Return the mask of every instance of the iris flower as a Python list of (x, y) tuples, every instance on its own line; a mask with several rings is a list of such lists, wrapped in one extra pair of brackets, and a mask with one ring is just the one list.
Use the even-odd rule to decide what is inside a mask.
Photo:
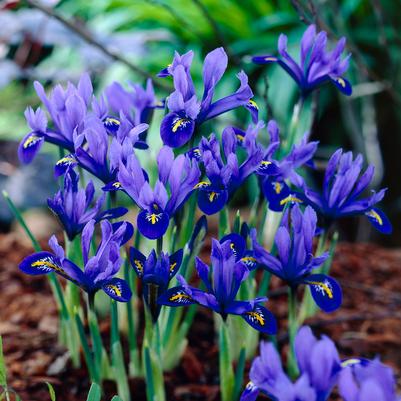
[(208, 181), (205, 180), (197, 184), (198, 194), (198, 206), (204, 213), (210, 215), (218, 212), (225, 206), (229, 199), (250, 174), (256, 171), (263, 157), (262, 151), (258, 148), (254, 139), (252, 139), (246, 149), (248, 154), (244, 162), (240, 164), (236, 152), (238, 148), (238, 144), (235, 134), (230, 130), (224, 130), (222, 136), (222, 141), (223, 155), (220, 149), (220, 145), (215, 135), (211, 135), (210, 139), (202, 138), (199, 146), (200, 162), (203, 164)]
[(374, 166), (370, 164), (362, 174), (363, 157), (359, 154), (354, 160), (352, 152), (343, 153), (342, 149), (338, 149), (331, 157), (328, 163), (325, 174), (323, 185), (323, 191), (319, 193), (312, 190), (304, 185), (302, 197), (304, 202), (310, 205), (320, 214), (325, 218), (327, 225), (339, 218), (356, 215), (365, 215), (376, 229), (383, 233), (388, 234), (392, 233), (392, 226), (386, 215), (379, 209), (373, 207), (384, 198), (386, 189), (382, 189), (378, 192), (373, 192), (369, 197), (363, 198), (361, 196), (363, 192), (369, 185), (372, 180), (374, 173)]
[(172, 149), (166, 146), (160, 150), (157, 158), (158, 170), (158, 178), (153, 189), (152, 189), (142, 168), (138, 160), (133, 152), (128, 156), (126, 163), (120, 162), (120, 166), (118, 174), (118, 181), (125, 192), (131, 197), (141, 210), (138, 215), (137, 220), (137, 226), (142, 235), (150, 239), (156, 239), (162, 237), (165, 233), (168, 227), (170, 220), (191, 194), (199, 180), (200, 172), (196, 163), (191, 162), (187, 156), (180, 155), (175, 159)]
[[(301, 199), (297, 196), (296, 192), (291, 190), (288, 184), (292, 184), (298, 187), (304, 186), (304, 179), (297, 173), (297, 169), (305, 165), (311, 165), (313, 157), (317, 149), (318, 145), (317, 141), (308, 142), (308, 133), (306, 133), (300, 143), (293, 146), (290, 152), (279, 160), (275, 158), (280, 145), (279, 128), (277, 124), (274, 120), (270, 120), (267, 126), (267, 130), (270, 138), (270, 142), (268, 148), (262, 148), (261, 142), (256, 142), (263, 152), (263, 158), (255, 173), (260, 177), (263, 192), (267, 200), (269, 209), (279, 212), (283, 210), (288, 203), (300, 203)], [(258, 124), (251, 126), (241, 136), (238, 132), (236, 133), (242, 137), (241, 142), (244, 147), (246, 147), (253, 143), (259, 135), (260, 131), (264, 126), (263, 122), (259, 122)]]
[(352, 91), (351, 84), (342, 76), (348, 70), (350, 54), (343, 58), (342, 57), (345, 48), (346, 40), (344, 37), (339, 40), (332, 51), (326, 50), (327, 40), (327, 34), (324, 30), (317, 34), (315, 25), (310, 25), (303, 35), (300, 46), (300, 50), (299, 63), (287, 52), (287, 43), (288, 39), (286, 35), (281, 34), (278, 41), (278, 50), (279, 56), (267, 55), (253, 57), (253, 63), (260, 64), (278, 63), (291, 77), (296, 82), (303, 97), (305, 97), (318, 87), (326, 83), (333, 83), (344, 95), (351, 95)]
[(394, 373), (390, 367), (384, 365), (377, 359), (363, 363), (347, 364), (340, 373), (339, 382), (339, 392), (344, 401), (400, 401), (401, 397), (396, 395), (396, 382), (394, 377)]
[(245, 264), (240, 261), (236, 262), (234, 253), (230, 241), (226, 241), (222, 244), (213, 239), (211, 257), (212, 269), (197, 257), (195, 263), (198, 274), (206, 288), (206, 292), (188, 285), (183, 276), (178, 276), (179, 286), (170, 289), (163, 294), (159, 299), (159, 304), (170, 306), (184, 306), (192, 304), (199, 304), (212, 310), (221, 315), (224, 320), (226, 319), (228, 314), (240, 315), (249, 325), (258, 330), (265, 333), (272, 334), (276, 332), (276, 321), (271, 312), (260, 304), (268, 299), (264, 298), (258, 298), (251, 300), (243, 301), (235, 300), (241, 284), (248, 276), (249, 271)]
[(34, 86), (37, 94), (49, 113), (54, 126), (53, 128), (47, 128), (47, 119), (44, 113), (40, 108), (35, 112), (29, 107), (25, 112), (25, 116), (32, 131), (23, 138), (20, 144), (18, 152), (20, 160), (26, 164), (31, 162), (45, 141), (59, 146), (71, 152), (74, 152), (74, 135), (81, 130), (87, 108), (92, 100), (93, 89), (90, 78), (88, 74), (83, 74), (79, 82), (77, 88), (70, 82), (65, 90), (60, 84), (54, 88), (49, 98), (46, 96), (44, 88), (39, 82), (35, 81)]
[[(262, 266), (272, 274), (280, 278), (293, 288), (301, 284), (305, 284), (309, 286), (313, 298), (317, 305), (323, 310), (327, 312), (331, 312), (337, 309), (341, 305), (342, 299), (342, 295), (341, 288), (335, 279), (323, 274), (313, 274), (313, 270), (322, 265), (328, 257), (328, 252), (318, 256), (313, 256), (313, 241), (316, 230), (317, 215), (309, 205), (303, 214), (297, 204), (292, 207), (291, 212), (285, 212), (281, 224), (276, 233), (275, 239), (278, 255), (274, 256), (257, 243), (256, 236), (256, 232), (253, 228), (251, 235), (253, 242), (255, 258)], [(291, 228), (289, 222), (289, 217), (291, 217)]]
[(181, 249), (169, 256), (167, 253), (163, 253), (157, 258), (156, 253), (153, 249), (148, 257), (147, 257), (134, 247), (130, 247), (130, 262), (138, 277), (142, 281), (143, 287), (143, 297), (152, 314), (154, 320), (156, 320), (160, 311), (160, 305), (157, 304), (157, 300), (168, 288), (169, 282), (177, 273), (181, 265), (183, 257), (183, 250)]
[(118, 126), (118, 117), (121, 112), (130, 120), (132, 124), (136, 126), (143, 123), (149, 124), (154, 110), (156, 108), (163, 108), (164, 104), (156, 99), (153, 86), (151, 79), (148, 79), (145, 88), (138, 84), (129, 83), (129, 90), (124, 89), (119, 83), (115, 82), (108, 86), (105, 90), (105, 95), (109, 107), (113, 112), (113, 116), (104, 116), (104, 120), (105, 124), (108, 124), (108, 128), (112, 131)]
[(97, 200), (91, 208), (94, 199), (95, 189), (91, 180), (88, 184), (85, 189), (79, 188), (79, 176), (73, 170), (69, 170), (65, 176), (63, 188), (56, 193), (54, 197), (48, 199), (48, 206), (59, 219), (69, 239), (73, 240), (75, 236), (81, 233), (85, 225), (91, 220), (98, 222), (105, 219), (109, 220), (120, 217), (128, 212), (127, 208), (119, 207), (103, 211), (101, 210), (105, 200), (105, 194), (102, 194)]
[[(121, 109), (111, 112), (106, 97), (102, 95), (97, 100), (93, 95), (92, 83), (88, 74), (83, 74), (76, 88), (70, 81), (65, 89), (60, 85), (56, 85), (48, 98), (43, 87), (39, 82), (35, 82), (34, 86), (37, 94), (49, 113), (51, 122), (49, 123), (43, 110), (39, 108), (35, 111), (31, 108), (27, 108), (25, 115), (31, 130), (22, 140), (19, 146), (18, 152), (21, 162), (26, 164), (32, 161), (44, 142), (55, 144), (69, 152), (66, 156), (59, 160), (56, 166), (56, 175), (61, 175), (70, 167), (74, 167), (77, 163), (93, 172), (94, 168), (93, 163), (99, 164), (99, 158), (103, 156), (105, 144), (104, 133), (118, 137), (120, 146), (126, 137), (130, 137), (135, 147), (144, 148), (148, 147), (140, 135), (147, 129), (147, 125), (136, 123), (136, 118), (131, 116), (131, 107), (135, 109), (135, 104), (129, 102), (129, 107), (122, 103), (118, 104)], [(139, 102), (136, 110), (138, 115), (146, 112), (146, 105), (139, 106)], [(105, 172), (96, 166), (96, 170), (100, 179), (105, 180)], [(88, 147), (93, 149), (89, 151), (93, 160), (88, 160), (84, 152), (88, 151)], [(108, 102), (117, 108), (116, 103), (112, 97)], [(100, 146), (99, 155), (95, 151), (95, 146)], [(94, 143), (94, 138), (100, 137), (99, 142)]]
[(335, 345), (328, 337), (324, 336), (319, 340), (313, 335), (310, 327), (304, 326), (298, 331), (295, 341), (295, 353), (301, 376), (293, 383), (284, 371), (278, 351), (272, 343), (262, 342), (260, 346), (260, 355), (254, 359), (249, 375), (250, 380), (241, 397), (241, 401), (255, 401), (260, 392), (277, 401), (325, 401), (336, 383), (341, 369), (341, 362)]
[(47, 274), (53, 272), (74, 283), (87, 292), (89, 296), (93, 297), (97, 291), (102, 290), (114, 300), (122, 302), (128, 302), (131, 297), (131, 291), (128, 285), (124, 280), (114, 277), (118, 272), (122, 263), (122, 259), (120, 256), (120, 248), (129, 238), (132, 233), (132, 226), (129, 230), (129, 234), (127, 237), (127, 231), (130, 224), (125, 222), (119, 225), (117, 229), (113, 231), (113, 226), (107, 221), (101, 221), (102, 239), (94, 256), (90, 257), (91, 242), (94, 238), (95, 221), (91, 220), (86, 225), (82, 233), (82, 250), (84, 266), (83, 270), (71, 261), (65, 257), (64, 249), (59, 245), (55, 236), (52, 236), (49, 241), (49, 245), (53, 252), (39, 252), (29, 256), (22, 261), (19, 267), (24, 273), (32, 275), (38, 275)]
[(172, 64), (160, 73), (159, 76), (173, 76), (175, 91), (167, 98), (167, 104), (169, 111), (161, 123), (160, 132), (164, 144), (174, 148), (183, 146), (190, 140), (197, 126), (210, 119), (241, 106), (246, 106), (253, 95), (252, 91), (248, 84), (248, 77), (242, 70), (238, 75), (240, 82), (240, 87), (236, 92), (221, 99), (213, 102), (215, 87), (221, 79), (227, 67), (228, 61), (227, 55), (223, 48), (217, 48), (206, 55), (203, 67), (203, 78), (204, 88), (202, 100), (198, 100), (190, 72), (193, 55), (192, 50), (182, 56), (176, 53)]
[(141, 124), (135, 127), (130, 124), (128, 120), (122, 120), (115, 137), (110, 140), (105, 127), (101, 120), (98, 117), (92, 116), (85, 121), (85, 127), (81, 134), (76, 136), (74, 145), (75, 147), (75, 153), (61, 159), (56, 163), (56, 167), (61, 171), (70, 168), (69, 161), (65, 164), (63, 160), (70, 158), (75, 160), (74, 165), (78, 164), (109, 186), (115, 183), (120, 162), (124, 161), (135, 145), (140, 140), (139, 135), (148, 128), (148, 124)]

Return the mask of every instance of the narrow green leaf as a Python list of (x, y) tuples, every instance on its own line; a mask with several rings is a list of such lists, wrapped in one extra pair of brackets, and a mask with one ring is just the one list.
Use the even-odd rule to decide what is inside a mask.
[(1, 388), (5, 388), (7, 387), (6, 370), (5, 362), (4, 358), (2, 341), (2, 337), (0, 335), (0, 386)]
[(235, 374), (234, 392), (234, 396), (233, 400), (235, 400), (239, 399), (239, 396), (242, 389), (242, 385), (243, 381), (244, 373), (246, 358), (246, 347), (243, 345), (241, 349), (236, 369)]
[(232, 365), (232, 360), (230, 354), (230, 348), (228, 330), (226, 322), (221, 322), (219, 330), (219, 363), (220, 385), (221, 397), (222, 401), (233, 401), (234, 385), (234, 373)]
[(101, 390), (100, 386), (96, 383), (92, 383), (90, 390), (88, 394), (87, 401), (101, 401)]
[(52, 385), (48, 382), (46, 382), (46, 384), (48, 388), (49, 393), (51, 401), (56, 401), (56, 396), (55, 391)]
[(116, 395), (110, 400), (113, 401), (123, 401), (123, 399)]

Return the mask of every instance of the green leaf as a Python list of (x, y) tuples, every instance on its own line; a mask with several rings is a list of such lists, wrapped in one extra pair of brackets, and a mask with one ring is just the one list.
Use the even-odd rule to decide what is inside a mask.
[(232, 401), (233, 399), (235, 382), (234, 377), (234, 373), (232, 365), (232, 359), (230, 353), (230, 349), (228, 329), (226, 322), (221, 322), (219, 330), (219, 365), (220, 385), (221, 397), (222, 401)]
[(90, 390), (88, 394), (87, 401), (101, 401), (101, 389), (99, 385), (95, 383), (92, 383)]
[(123, 401), (121, 397), (120, 399), (120, 397), (116, 395), (117, 396), (115, 396), (110, 400), (113, 401)]
[(55, 391), (52, 385), (48, 382), (46, 382), (46, 384), (48, 388), (49, 393), (51, 401), (56, 401), (56, 396)]
[(0, 335), (0, 387), (4, 388), (7, 386), (6, 373), (6, 369), (4, 357), (3, 353), (2, 338)]

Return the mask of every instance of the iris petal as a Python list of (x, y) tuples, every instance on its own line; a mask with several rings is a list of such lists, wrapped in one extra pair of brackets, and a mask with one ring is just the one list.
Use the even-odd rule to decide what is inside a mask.
[(269, 203), (269, 209), (275, 211), (279, 212), (284, 209), (285, 203), (282, 203), (284, 199), (286, 199), (290, 194), (290, 190), (287, 184), (283, 181), (279, 181), (269, 178), (264, 180), (263, 185), (263, 192), (265, 196)]
[(376, 208), (372, 208), (372, 209), (365, 213), (372, 225), (379, 231), (385, 234), (391, 234), (392, 230), (392, 225), (391, 223), (385, 214), (381, 210)]
[(132, 295), (132, 293), (126, 281), (118, 278), (113, 278), (108, 280), (102, 284), (102, 290), (109, 296), (113, 299), (120, 302), (128, 302)]
[(341, 288), (337, 282), (337, 281), (330, 277), (323, 274), (316, 274), (308, 276), (304, 281), (305, 283), (309, 285), (313, 299), (320, 308), (326, 312), (331, 312), (339, 308), (342, 302), (342, 293)]
[(192, 136), (195, 128), (195, 122), (191, 119), (185, 116), (182, 116), (176, 113), (169, 113), (163, 118), (160, 128), (160, 133), (164, 144), (173, 148), (180, 147), (187, 143)]
[(260, 305), (256, 305), (254, 309), (241, 315), (248, 324), (255, 329), (261, 332), (269, 334), (275, 334), (277, 331), (277, 323), (275, 318), (273, 314), (269, 310), (264, 307)]
[(184, 250), (180, 249), (170, 256), (169, 260), (170, 268), (170, 273), (169, 275), (170, 279), (174, 277), (179, 269), (181, 265), (183, 257), (183, 251)]
[(63, 157), (57, 161), (55, 165), (54, 170), (55, 177), (60, 177), (58, 176), (64, 175), (69, 168), (74, 168), (77, 164), (77, 162), (74, 155), (72, 154), (68, 154), (67, 156)]
[(245, 239), (240, 235), (236, 233), (231, 233), (221, 238), (220, 243), (222, 244), (226, 241), (230, 241), (230, 245), (232, 250), (233, 250), (236, 260), (237, 261), (243, 257), (245, 251), (246, 245)]
[(168, 290), (163, 294), (159, 297), (158, 302), (160, 305), (173, 306), (185, 306), (197, 303), (190, 295), (188, 295), (183, 286), (178, 286)]
[(208, 215), (214, 214), (221, 210), (225, 205), (228, 199), (228, 192), (225, 190), (214, 190), (210, 189), (200, 188), (198, 195), (198, 205), (202, 212)]
[(144, 265), (146, 261), (146, 257), (140, 251), (133, 247), (131, 247), (129, 252), (130, 262), (135, 271), (140, 279), (143, 275)]
[(257, 398), (259, 394), (259, 390), (257, 386), (252, 382), (251, 381), (246, 385), (245, 389), (241, 395), (240, 401), (255, 401)]
[(150, 239), (155, 239), (159, 238), (164, 235), (167, 230), (169, 223), (169, 215), (161, 210), (156, 211), (154, 210), (150, 211), (146, 210), (142, 210), (139, 214), (137, 220), (137, 226), (142, 235)]
[(36, 132), (31, 132), (24, 137), (19, 146), (18, 150), (18, 154), (19, 158), (22, 163), (27, 164), (31, 162), (36, 155), (40, 149), (44, 141), (44, 137)]
[(352, 93), (352, 87), (349, 81), (342, 77), (338, 77), (334, 78), (331, 78), (331, 82), (344, 94), (348, 96), (350, 96)]

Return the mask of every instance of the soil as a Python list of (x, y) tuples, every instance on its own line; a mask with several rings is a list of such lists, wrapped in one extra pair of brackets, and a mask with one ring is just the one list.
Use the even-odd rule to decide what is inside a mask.
[[(57, 344), (57, 314), (47, 279), (42, 277), (35, 278), (22, 275), (17, 267), (21, 259), (33, 250), (22, 244), (14, 233), (0, 234), (0, 333), (3, 339), (9, 386), (17, 392), (23, 401), (41, 401), (50, 399), (45, 382), (50, 382), (54, 387), (59, 401), (77, 401), (86, 400), (89, 384), (85, 368), (73, 369), (69, 362), (65, 350)], [(367, 243), (339, 243), (331, 275), (339, 279), (343, 289), (344, 301), (341, 310), (329, 315), (320, 313), (308, 321), (317, 334), (328, 334), (337, 344), (343, 357), (357, 356), (373, 357), (379, 353), (382, 360), (394, 368), (399, 379), (401, 370), (401, 279), (401, 249), (388, 249)], [(172, 401), (216, 401), (220, 399), (218, 386), (217, 351), (213, 328), (213, 319), (208, 311), (199, 309), (189, 335), (189, 343), (180, 366), (166, 375), (167, 400)], [(278, 340), (284, 343), (286, 339), (286, 302), (285, 287), (277, 280), (272, 280), (269, 307), (278, 318), (280, 329)], [(141, 379), (131, 379), (133, 399), (137, 401), (145, 401), (145, 385)], [(104, 400), (109, 400), (116, 391), (114, 384), (106, 381)]]

